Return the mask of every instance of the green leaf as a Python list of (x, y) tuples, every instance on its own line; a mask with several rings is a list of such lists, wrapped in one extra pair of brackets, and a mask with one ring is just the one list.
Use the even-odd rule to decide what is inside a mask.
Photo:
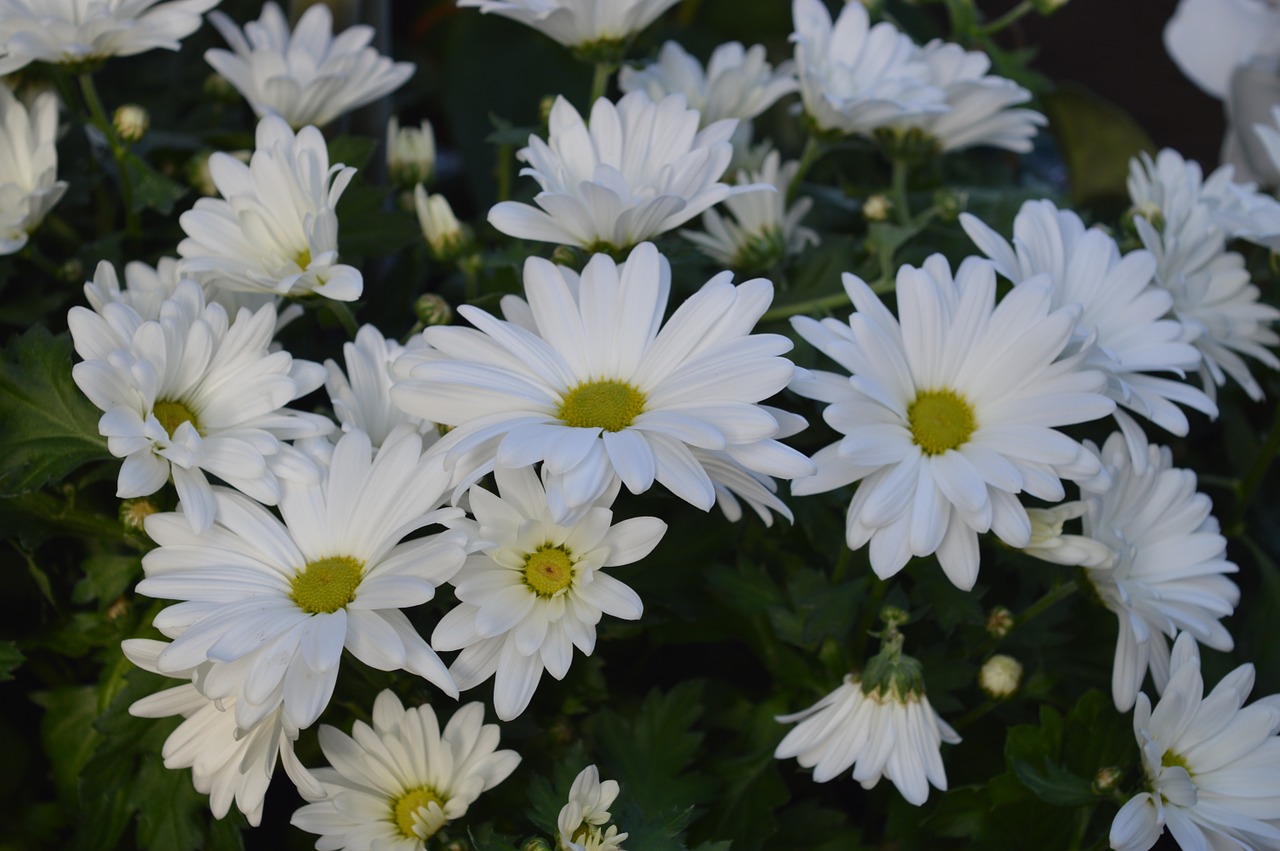
[(1049, 760), (1045, 759), (1038, 764), (1011, 759), (1011, 767), (1020, 780), (1043, 801), (1056, 806), (1069, 807), (1081, 806), (1096, 801), (1097, 797), (1092, 789), (1091, 782), (1074, 774)]
[(359, 136), (342, 136), (331, 140), (328, 144), (329, 159), (332, 165), (342, 165), (362, 169), (366, 167), (379, 143), (377, 139)]
[(72, 599), (74, 603), (81, 604), (97, 601), (106, 606), (117, 600), (142, 573), (141, 562), (139, 556), (119, 555), (97, 555), (86, 559), (82, 564), (85, 575), (73, 590)]
[(41, 741), (53, 767), (53, 778), (60, 799), (64, 802), (74, 802), (77, 797), (77, 785), (80, 772), (101, 738), (92, 725), (98, 710), (95, 689), (91, 686), (69, 686), (35, 694), (31, 697), (45, 710), (41, 725)]
[(1154, 153), (1156, 148), (1151, 139), (1130, 115), (1121, 108), (1081, 87), (1066, 87), (1043, 98), (1045, 111), (1055, 136), (1059, 142), (1068, 168), (1073, 206), (1108, 200), (1127, 200), (1128, 161), (1142, 151)]
[(166, 216), (172, 213), (175, 203), (187, 193), (187, 187), (168, 178), (153, 169), (148, 163), (132, 152), (126, 152), (123, 157), (122, 164), (133, 189), (132, 206), (134, 212), (152, 209)]
[(159, 753), (144, 754), (138, 769), (130, 802), (138, 809), (137, 826), (137, 837), (140, 848), (158, 851), (190, 851), (202, 846), (204, 841), (203, 818), (198, 817), (207, 806), (206, 797), (193, 789), (189, 770), (175, 771), (165, 768)]
[(0, 357), (0, 441), (4, 448), (0, 461), (0, 496), (16, 495), (43, 487), (47, 483), (61, 479), (83, 464), (111, 457), (97, 428), (99, 412), (80, 392), (71, 379), (71, 341), (68, 335), (54, 336), (45, 328), (38, 326), (8, 343)]
[(0, 641), (0, 682), (5, 682), (13, 679), (13, 673), (20, 665), (26, 658), (19, 649), (15, 641)]

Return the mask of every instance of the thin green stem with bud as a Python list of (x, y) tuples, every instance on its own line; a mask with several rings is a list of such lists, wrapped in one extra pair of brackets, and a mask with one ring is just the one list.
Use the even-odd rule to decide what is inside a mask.
[(139, 217), (133, 207), (133, 188), (125, 163), (126, 147), (120, 138), (111, 120), (106, 113), (91, 73), (85, 72), (78, 76), (82, 96), (92, 122), (106, 137), (117, 166), (126, 220), (126, 231), (131, 235), (137, 235), (140, 231)]
[(599, 99), (606, 96), (609, 84), (613, 74), (617, 69), (617, 64), (606, 61), (596, 61), (594, 65), (594, 69), (590, 100), (590, 104), (594, 104)]
[(991, 36), (1009, 27), (1034, 10), (1033, 0), (1023, 0), (1007, 12), (994, 20), (980, 27), (980, 32), (985, 36)]

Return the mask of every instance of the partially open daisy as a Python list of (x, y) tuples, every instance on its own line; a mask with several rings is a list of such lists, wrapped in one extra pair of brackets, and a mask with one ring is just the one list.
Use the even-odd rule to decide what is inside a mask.
[(36, 229), (50, 209), (60, 200), (68, 185), (66, 181), (57, 180), (57, 160), (58, 98), (53, 92), (43, 92), (32, 99), (28, 109), (5, 85), (0, 85), (0, 256), (17, 252), (26, 245), (30, 233)]
[(895, 318), (862, 280), (846, 273), (843, 281), (856, 309), (846, 325), (835, 320), (793, 319), (797, 333), (853, 373), (849, 379), (818, 371), (796, 379), (791, 387), (800, 394), (829, 403), (823, 418), (845, 437), (815, 455), (816, 475), (793, 483), (793, 494), (817, 493), (860, 480), (848, 512), (846, 535), (851, 549), (870, 543), (871, 566), (882, 579), (897, 572), (914, 556), (936, 555), (947, 576), (961, 589), (973, 588), (979, 568), (977, 533), (991, 531), (1014, 547), (1030, 541), (1030, 521), (1015, 495), (1023, 491), (1055, 503), (1065, 496), (1060, 478), (1085, 479), (1100, 472), (1098, 459), (1056, 427), (1103, 417), (1114, 407), (1102, 394), (1103, 374), (1079, 368), (1078, 359), (1056, 360), (1070, 342), (1075, 322), (1070, 309), (1052, 310), (1049, 283), (1042, 278), (1017, 287), (995, 305), (995, 273), (990, 262), (967, 259), (954, 276), (942, 255), (934, 255), (919, 269), (904, 265), (896, 278), (900, 318)]
[(514, 750), (498, 750), (499, 726), (483, 723), (483, 704), (472, 702), (457, 709), (441, 732), (434, 710), (429, 704), (406, 710), (391, 690), (379, 693), (373, 708), (372, 726), (356, 720), (351, 737), (326, 724), (319, 732), (321, 749), (334, 767), (315, 768), (314, 775), (325, 787), (327, 798), (296, 810), (291, 822), (301, 829), (320, 836), (315, 847), (332, 851), (376, 848), (391, 851), (423, 851), (427, 841), (449, 821), (462, 817), (481, 793), (506, 779), (521, 761)]
[(463, 650), (450, 669), (459, 688), (465, 690), (495, 675), (494, 704), (499, 719), (509, 720), (524, 712), (545, 670), (559, 680), (568, 672), (575, 646), (588, 656), (595, 649), (595, 626), (604, 614), (631, 620), (639, 619), (643, 606), (637, 594), (602, 569), (636, 562), (652, 551), (666, 531), (666, 524), (654, 517), (633, 518), (613, 525), (611, 492), (588, 509), (580, 522), (563, 526), (552, 521), (542, 485), (531, 467), (495, 470), (499, 496), (479, 487), (470, 488), (470, 505), (477, 522), (471, 531), (482, 544), (451, 581), (461, 602), (440, 621), (431, 639), (435, 650)]
[(579, 275), (535, 257), (525, 263), (526, 312), (536, 332), (465, 305), (458, 310), (477, 328), (431, 327), (423, 335), (436, 350), (420, 357), (407, 352), (397, 364), (397, 374), (406, 377), (392, 388), (392, 399), (410, 413), (455, 427), (430, 450), (441, 455), (456, 484), (468, 484), (495, 467), (517, 468), (543, 462), (551, 517), (560, 524), (572, 523), (619, 479), (635, 494), (659, 482), (679, 497), (707, 511), (715, 503), (715, 484), (692, 450), (728, 451), (745, 468), (788, 479), (812, 470), (807, 459), (773, 439), (781, 432), (778, 418), (757, 403), (781, 390), (795, 371), (792, 362), (780, 356), (792, 347), (785, 336), (749, 333), (772, 299), (772, 284), (760, 278), (734, 286), (729, 272), (717, 276), (681, 305), (664, 325), (670, 271), (654, 246), (643, 243), (621, 267), (605, 255), (595, 255)]
[(622, 851), (621, 844), (629, 836), (625, 832), (619, 833), (616, 825), (607, 825), (611, 817), (609, 809), (621, 790), (616, 780), (601, 780), (596, 765), (589, 765), (579, 773), (572, 784), (567, 802), (560, 812), (557, 819), (559, 851)]
[(236, 725), (248, 729), (283, 703), (284, 722), (299, 730), (316, 721), (332, 694), (344, 647), (365, 664), (383, 671), (405, 670), (426, 678), (452, 696), (458, 693), (445, 667), (400, 610), (430, 601), (436, 588), (463, 564), (465, 535), (451, 530), (401, 542), (412, 531), (461, 516), (456, 509), (433, 510), (448, 480), (435, 462), (422, 456), (421, 439), (411, 427), (401, 425), (374, 454), (368, 437), (357, 430), (344, 435), (333, 450), (324, 481), (314, 484), (287, 482), (279, 505), (283, 523), (263, 507), (229, 490), (215, 489), (218, 521), (205, 535), (194, 534), (179, 514), (155, 514), (146, 519), (146, 532), (160, 546), (143, 557), (146, 578), (136, 588), (142, 595), (184, 601), (157, 614), (154, 625), (175, 641), (157, 658), (157, 669), (166, 674), (212, 662), (211, 670), (196, 683), (208, 698), (236, 697)]

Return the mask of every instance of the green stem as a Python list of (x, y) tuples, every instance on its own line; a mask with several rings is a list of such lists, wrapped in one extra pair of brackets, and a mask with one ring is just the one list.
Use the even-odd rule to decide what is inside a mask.
[(91, 73), (86, 72), (79, 75), (79, 81), (81, 92), (92, 122), (106, 136), (117, 166), (126, 220), (126, 230), (131, 236), (140, 233), (139, 219), (133, 207), (133, 189), (129, 175), (125, 165), (125, 156), (127, 152), (103, 106)]
[(499, 146), (496, 170), (497, 196), (497, 201), (505, 201), (510, 199), (513, 179), (514, 146), (508, 142)]
[(981, 704), (971, 710), (952, 723), (953, 728), (958, 731), (966, 728), (984, 716), (997, 706), (999, 702), (989, 698)]
[(866, 661), (866, 649), (870, 636), (870, 630), (881, 610), (881, 604), (887, 592), (889, 586), (888, 582), (877, 577), (872, 577), (871, 582), (872, 586), (870, 595), (864, 602), (863, 607), (854, 636), (854, 646), (850, 657), (855, 665), (862, 666)]
[(1031, 12), (1034, 7), (1031, 0), (1023, 0), (1020, 3), (993, 21), (984, 25), (980, 29), (981, 34), (985, 36), (991, 36), (1007, 28)]
[(359, 326), (352, 309), (344, 302), (340, 302), (329, 299), (325, 299), (322, 303), (324, 309), (328, 310), (340, 324), (353, 341), (358, 334)]
[(1237, 523), (1242, 523), (1245, 512), (1262, 483), (1265, 475), (1280, 447), (1280, 406), (1277, 406), (1272, 424), (1261, 449), (1239, 487), (1236, 513)]
[(1079, 590), (1079, 586), (1075, 580), (1070, 580), (1053, 588), (1022, 612), (1016, 616), (1011, 629), (1015, 629), (1033, 619), (1063, 600), (1067, 599)]
[(901, 158), (893, 158), (892, 163), (892, 172), (890, 197), (892, 201), (892, 207), (899, 224), (903, 226), (910, 226), (912, 221), (907, 196), (907, 188), (910, 166), (906, 160)]
[[(760, 323), (774, 322), (784, 320), (792, 316), (820, 312), (826, 312), (834, 308), (850, 305), (851, 301), (847, 293), (843, 289), (838, 292), (802, 301), (779, 305), (766, 312), (760, 319)], [(872, 292), (882, 294), (893, 289), (893, 277), (883, 277), (871, 285)]]
[(798, 192), (800, 184), (811, 168), (826, 152), (826, 147), (816, 137), (811, 135), (807, 140), (800, 159), (798, 168), (788, 187), (786, 201), (788, 205), (793, 201)]
[(617, 66), (613, 63), (605, 61), (597, 61), (594, 65), (594, 70), (590, 102), (593, 106), (598, 99), (606, 96), (610, 80)]

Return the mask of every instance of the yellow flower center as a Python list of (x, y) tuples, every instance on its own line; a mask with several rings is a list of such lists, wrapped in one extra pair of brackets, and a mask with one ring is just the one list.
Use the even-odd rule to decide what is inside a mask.
[(568, 392), (562, 399), (557, 415), (569, 427), (598, 428), (612, 432), (616, 432), (629, 427), (637, 416), (643, 412), (646, 398), (644, 393), (627, 383), (609, 379), (582, 383)]
[(171, 400), (157, 400), (151, 411), (171, 438), (176, 431), (183, 423), (190, 422), (197, 432), (203, 434), (195, 413), (183, 402)]
[(392, 806), (393, 818), (401, 834), (407, 839), (425, 839), (434, 834), (435, 830), (431, 830), (428, 823), (428, 832), (426, 836), (420, 836), (414, 832), (415, 821), (414, 816), (419, 809), (427, 808), (429, 804), (434, 803), (442, 809), (446, 802), (435, 790), (428, 786), (423, 786), (408, 791), (395, 800)]
[(970, 437), (977, 426), (972, 407), (962, 396), (949, 389), (920, 392), (908, 408), (908, 417), (914, 442), (928, 455), (939, 455), (963, 445)]
[(525, 583), (540, 597), (549, 598), (560, 594), (571, 584), (574, 574), (572, 561), (568, 552), (562, 547), (556, 547), (546, 544), (528, 556), (525, 563), (524, 574)]
[(293, 578), (291, 598), (302, 609), (310, 614), (331, 613), (344, 607), (354, 599), (354, 593), (360, 582), (364, 565), (360, 560), (346, 556), (335, 556), (309, 562), (300, 573)]
[(1180, 767), (1187, 771), (1188, 775), (1193, 775), (1186, 758), (1172, 751), (1167, 751), (1162, 755), (1161, 765), (1166, 768), (1176, 766)]
[(295, 263), (300, 269), (305, 271), (312, 262), (312, 255), (309, 247), (303, 249), (297, 253), (293, 259)]

